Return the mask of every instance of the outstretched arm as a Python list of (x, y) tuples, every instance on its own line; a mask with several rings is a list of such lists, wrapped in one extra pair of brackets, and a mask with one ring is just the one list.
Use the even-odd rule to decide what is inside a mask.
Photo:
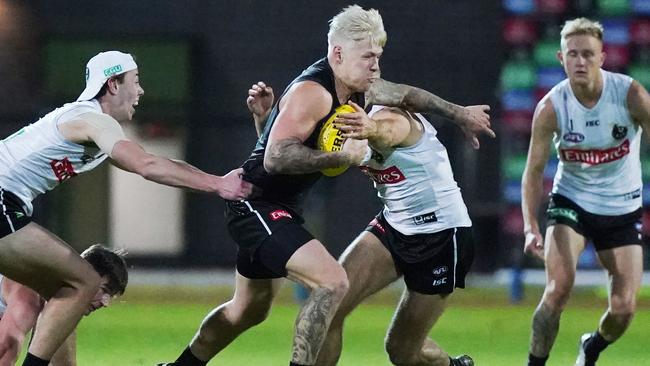
[(40, 297), (36, 292), (21, 284), (4, 277), (2, 283), (2, 294), (7, 305), (6, 312), (0, 317), (0, 365), (14, 365), (24, 342), (26, 334), (34, 328), (38, 316), (42, 308), (42, 301)]
[(234, 200), (244, 199), (252, 193), (253, 187), (250, 183), (242, 181), (240, 177), (241, 170), (234, 170), (224, 176), (218, 176), (207, 173), (182, 161), (173, 160), (148, 153), (138, 144), (127, 139), (117, 121), (105, 114), (93, 113), (87, 113), (80, 116), (78, 120), (69, 122), (59, 125), (59, 129), (65, 138), (71, 141), (80, 143), (87, 142), (93, 142), (110, 157), (113, 163), (122, 169), (139, 175), (146, 179), (160, 184), (210, 193), (216, 193), (225, 199)]
[(379, 79), (372, 83), (370, 88), (366, 95), (367, 103), (404, 108), (412, 112), (430, 112), (447, 118), (453, 121), (458, 125), (475, 148), (479, 148), (478, 134), (485, 134), (493, 138), (496, 136), (491, 127), (489, 114), (490, 107), (486, 105), (469, 106), (465, 107), (451, 103), (425, 90), (407, 85), (394, 83), (381, 79)]
[(543, 192), (543, 172), (549, 157), (551, 140), (554, 133), (557, 129), (557, 120), (551, 99), (547, 96), (539, 103), (533, 116), (532, 133), (526, 164), (522, 179), (522, 211), (524, 223), (525, 244), (524, 251), (543, 259), (544, 255), (544, 245), (538, 222), (538, 212), (541, 204)]

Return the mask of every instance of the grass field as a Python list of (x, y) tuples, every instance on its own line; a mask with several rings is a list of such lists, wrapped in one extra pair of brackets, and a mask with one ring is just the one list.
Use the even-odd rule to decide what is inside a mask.
[[(78, 363), (82, 366), (127, 365), (153, 365), (162, 361), (172, 361), (187, 344), (204, 316), (213, 306), (229, 298), (231, 289), (154, 288), (134, 287), (117, 303), (107, 310), (102, 310), (82, 322), (78, 331)], [(458, 292), (446, 312), (431, 333), (432, 337), (451, 354), (467, 353), (473, 356), (478, 366), (521, 366), (525, 364), (531, 315), (541, 289), (527, 289), (527, 299), (521, 305), (509, 305), (504, 290), (471, 289)], [(266, 322), (243, 335), (208, 365), (250, 366), (287, 365), (290, 354), (292, 326), (299, 307), (292, 302), (290, 290), (286, 289), (278, 300)], [(399, 292), (388, 290), (378, 295), (351, 315), (347, 322), (343, 355), (339, 364), (343, 366), (376, 365), (390, 365), (383, 349), (383, 338)], [(584, 332), (593, 330), (606, 304), (601, 290), (587, 290), (576, 293), (563, 316), (560, 332), (548, 365), (574, 365), (578, 337)], [(648, 342), (650, 336), (650, 295), (643, 293), (638, 314), (626, 335), (602, 355), (598, 366), (639, 365), (650, 365)]]

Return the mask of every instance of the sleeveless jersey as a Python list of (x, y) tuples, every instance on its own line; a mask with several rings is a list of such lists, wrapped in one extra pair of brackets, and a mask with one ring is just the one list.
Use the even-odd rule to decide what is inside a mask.
[(557, 151), (559, 162), (554, 181), (552, 192), (560, 194), (571, 199), (588, 212), (601, 215), (620, 215), (629, 213), (641, 207), (641, 194), (642, 190), (640, 152), (641, 127), (633, 122), (628, 111), (626, 102), (628, 91), (633, 80), (628, 76), (601, 70), (603, 81), (603, 89), (599, 100), (593, 108), (587, 108), (578, 101), (567, 79), (555, 86), (549, 93), (557, 117), (558, 131), (554, 137), (554, 143)]
[[(418, 142), (411, 146), (394, 148), (386, 157), (373, 150), (371, 161), (361, 168), (373, 181), (379, 197), (384, 204), (383, 213), (390, 225), (403, 234), (410, 235), (436, 232), (455, 227), (468, 227), (472, 224), (458, 186), (454, 178), (446, 149), (436, 137), (437, 131), (421, 114), (414, 114), (425, 129)], [(383, 107), (376, 106), (370, 112), (370, 117)]]
[(31, 216), (33, 210), (32, 201), (38, 195), (52, 189), (64, 181), (77, 175), (92, 169), (106, 159), (107, 155), (94, 146), (86, 146), (71, 142), (63, 138), (58, 129), (59, 124), (74, 120), (82, 114), (91, 112), (102, 113), (99, 103), (95, 100), (69, 103), (47, 114), (36, 122), (25, 127), (0, 142), (0, 187), (11, 192), (21, 199), (26, 213)]
[[(293, 84), (304, 81), (313, 81), (323, 86), (332, 96), (332, 104), (330, 113), (318, 122), (310, 136), (303, 143), (307, 148), (317, 149), (317, 140), (320, 130), (324, 123), (340, 104), (335, 89), (334, 73), (325, 57), (304, 70), (301, 75), (291, 82), (273, 108), (268, 118), (264, 129), (250, 157), (243, 163), (244, 174), (242, 178), (262, 189), (262, 195), (254, 200), (267, 201), (285, 205), (299, 212), (301, 211), (300, 207), (309, 190), (323, 174), (319, 172), (304, 174), (280, 174), (272, 175), (265, 171), (263, 164), (264, 156), (270, 132), (279, 113), (279, 102)], [(354, 93), (350, 99), (361, 106), (365, 105), (363, 93)]]

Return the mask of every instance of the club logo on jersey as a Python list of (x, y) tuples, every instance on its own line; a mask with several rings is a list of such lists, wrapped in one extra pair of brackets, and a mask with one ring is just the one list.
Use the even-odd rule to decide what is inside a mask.
[(60, 183), (77, 175), (73, 168), (72, 164), (70, 162), (67, 157), (61, 160), (51, 160), (50, 165), (54, 174), (57, 178)]
[(276, 221), (283, 218), (287, 218), (292, 219), (292, 217), (290, 213), (284, 210), (277, 210), (270, 212), (270, 216), (273, 221)]
[(563, 161), (570, 162), (585, 163), (591, 165), (597, 165), (612, 162), (621, 159), (630, 153), (630, 143), (627, 139), (618, 146), (607, 149), (595, 149), (591, 150), (573, 149), (560, 149), (560, 154)]
[(612, 130), (612, 137), (615, 139), (619, 140), (624, 138), (627, 136), (628, 128), (625, 126), (620, 126), (616, 124), (614, 124), (614, 126)]
[(440, 276), (448, 272), (448, 267), (444, 265), (443, 265), (432, 270), (432, 274), (435, 276)]
[(372, 226), (376, 228), (383, 234), (385, 234), (385, 229), (377, 219), (378, 218), (374, 218), (369, 224), (369, 226)]
[(437, 218), (435, 212), (431, 212), (426, 214), (413, 217), (413, 221), (415, 225), (420, 225), (432, 222), (436, 222)]
[(569, 132), (563, 135), (563, 140), (567, 141), (568, 142), (577, 143), (581, 142), (586, 138), (583, 134), (575, 132)]
[(374, 181), (378, 184), (395, 184), (400, 182), (406, 179), (402, 172), (395, 166), (393, 166), (383, 170), (378, 170), (365, 166), (359, 168)]

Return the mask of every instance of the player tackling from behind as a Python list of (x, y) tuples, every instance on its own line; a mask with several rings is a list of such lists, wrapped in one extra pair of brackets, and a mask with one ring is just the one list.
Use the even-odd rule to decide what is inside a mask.
[(455, 120), (477, 146), (477, 133), (494, 134), (490, 129), (486, 106), (467, 108), (452, 104), (422, 90), (381, 80), (379, 62), (386, 39), (381, 17), (376, 10), (365, 10), (355, 5), (346, 8), (330, 21), (327, 56), (310, 66), (288, 86), (273, 108), (252, 155), (244, 164), (244, 179), (262, 188), (262, 196), (253, 200), (227, 202), (226, 210), (228, 230), (239, 246), (234, 298), (219, 306), (207, 315), (190, 344), (173, 365), (204, 365), (240, 334), (266, 318), (283, 276), (302, 284), (311, 291), (296, 320), (290, 365), (314, 365), (331, 321), (350, 285), (343, 267), (328, 253), (325, 247), (302, 226), (301, 204), (309, 189), (322, 175), (320, 170), (345, 165), (359, 165), (369, 152), (366, 142), (348, 138), (341, 152), (328, 153), (316, 149), (316, 140), (323, 124), (338, 106), (352, 100), (363, 106), (375, 103), (438, 113)]
[[(642, 180), (639, 151), (642, 127), (650, 127), (650, 95), (638, 82), (627, 76), (603, 70), (603, 28), (599, 23), (583, 18), (566, 21), (561, 33), (561, 48), (557, 55), (568, 77), (557, 85), (538, 103), (533, 119), (532, 133), (526, 166), (522, 181), (522, 206), (525, 235), (525, 252), (544, 258), (546, 270), (546, 289), (533, 317), (528, 366), (545, 365), (559, 329), (560, 317), (573, 287), (578, 259), (588, 240), (593, 242), (601, 263), (607, 272), (609, 306), (595, 331), (582, 335), (576, 366), (593, 366), (604, 349), (622, 336), (633, 318), (643, 270), (640, 229)], [(548, 225), (543, 239), (537, 217), (543, 194), (543, 171), (549, 157), (551, 141), (555, 145), (559, 160), (547, 214)]]
[(225, 199), (242, 199), (252, 192), (251, 184), (240, 180), (239, 171), (234, 171), (223, 177), (207, 174), (185, 163), (164, 158), (147, 153), (137, 144), (127, 139), (119, 123), (131, 120), (144, 91), (140, 85), (137, 65), (131, 55), (116, 51), (100, 52), (88, 62), (86, 72), (86, 87), (76, 102), (70, 103), (49, 113), (31, 125), (27, 126), (0, 142), (0, 203), (2, 218), (0, 222), (0, 273), (33, 289), (47, 301), (42, 311), (23, 365), (47, 365), (51, 357), (74, 329), (100, 287), (100, 277), (87, 262), (58, 237), (31, 220), (33, 199), (68, 179), (92, 169), (108, 158), (122, 169), (138, 174), (148, 180), (162, 184), (218, 194)]

